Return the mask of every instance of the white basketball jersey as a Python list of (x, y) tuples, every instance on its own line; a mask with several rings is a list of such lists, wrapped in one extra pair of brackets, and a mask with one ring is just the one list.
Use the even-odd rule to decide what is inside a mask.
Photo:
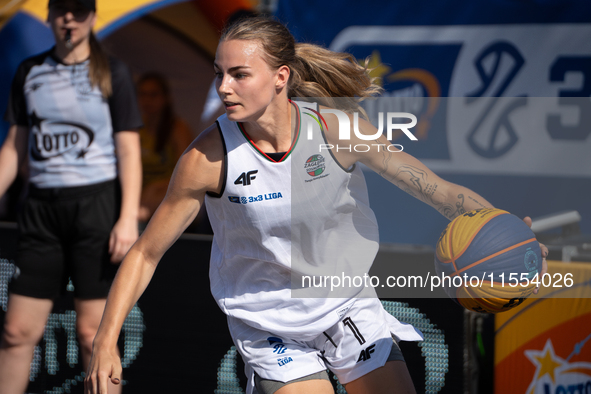
[[(225, 147), (225, 185), (220, 196), (206, 195), (206, 204), (214, 233), (210, 267), (211, 290), (220, 307), (226, 314), (239, 319), (252, 326), (282, 336), (304, 340), (315, 337), (337, 322), (359, 296), (375, 296), (374, 288), (358, 287), (331, 288), (330, 282), (318, 286), (320, 277), (332, 276), (345, 277), (362, 276), (369, 271), (379, 247), (377, 221), (369, 206), (366, 186), (362, 171), (357, 167), (349, 171), (341, 167), (328, 150), (321, 148), (326, 142), (318, 123), (313, 104), (297, 103), (297, 117), (296, 133), (292, 147), (279, 162), (275, 162), (257, 148), (239, 124), (229, 121), (224, 114), (218, 120)], [(312, 122), (311, 133), (307, 126), (307, 122)]]

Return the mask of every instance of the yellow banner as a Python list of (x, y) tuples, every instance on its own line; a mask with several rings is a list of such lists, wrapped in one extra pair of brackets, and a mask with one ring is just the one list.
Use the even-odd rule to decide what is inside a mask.
[[(96, 1), (97, 15), (97, 19), (94, 31), (98, 32), (105, 27), (127, 14), (139, 9), (161, 1), (161, 0), (98, 0)], [(21, 1), (22, 5), (21, 10), (35, 17), (41, 21), (46, 21), (48, 12), (48, 0), (27, 0)]]

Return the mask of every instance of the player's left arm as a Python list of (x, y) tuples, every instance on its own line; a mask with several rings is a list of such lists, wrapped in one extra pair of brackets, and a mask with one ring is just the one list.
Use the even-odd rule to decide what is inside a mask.
[[(342, 158), (351, 162), (343, 163), (347, 168), (356, 162), (361, 162), (383, 177), (409, 194), (433, 207), (450, 220), (466, 212), (480, 208), (494, 208), (492, 204), (475, 192), (466, 187), (443, 180), (416, 158), (396, 148), (388, 151), (387, 146), (392, 145), (383, 135), (368, 145), (373, 148), (368, 152), (353, 152), (349, 155), (346, 155)], [(359, 127), (363, 133), (375, 135), (376, 129), (372, 124), (360, 118)], [(546, 258), (548, 254), (548, 250), (546, 246), (540, 243), (542, 258), (542, 276), (547, 270)], [(524, 221), (530, 228), (532, 222), (531, 217), (525, 217)], [(353, 143), (365, 143), (352, 134)], [(538, 293), (538, 287), (533, 292)]]
[[(404, 152), (391, 152), (383, 149), (359, 160), (364, 164), (392, 183), (412, 196), (430, 205), (450, 220), (466, 212), (479, 208), (493, 208), (492, 204), (475, 192), (465, 187), (443, 180), (417, 159)], [(379, 143), (389, 143), (385, 138), (381, 137)]]
[[(383, 135), (373, 141), (360, 140), (352, 131), (351, 136), (351, 144), (363, 144), (368, 145), (372, 148), (367, 152), (357, 152), (353, 149), (344, 153), (339, 152), (337, 158), (346, 169), (356, 162), (361, 162), (392, 183), (412, 196), (430, 205), (450, 220), (466, 212), (479, 208), (493, 208), (492, 204), (475, 192), (465, 187), (443, 180), (417, 159), (394, 146), (388, 149), (391, 144)], [(367, 121), (359, 118), (359, 128), (362, 134), (375, 135), (377, 129)]]

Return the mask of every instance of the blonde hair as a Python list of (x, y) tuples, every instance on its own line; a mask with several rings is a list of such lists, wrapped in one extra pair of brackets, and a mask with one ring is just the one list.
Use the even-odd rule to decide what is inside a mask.
[[(382, 90), (369, 76), (367, 66), (361, 66), (351, 54), (335, 52), (314, 44), (296, 43), (294, 38), (287, 28), (279, 22), (265, 17), (251, 17), (239, 20), (224, 29), (221, 36), (220, 41), (237, 40), (254, 40), (259, 41), (264, 52), (263, 56), (271, 68), (276, 69), (283, 65), (289, 66), (291, 74), (288, 84), (288, 97), (309, 98), (323, 98), (320, 104), (349, 111), (360, 110), (358, 103), (361, 99), (379, 94)], [(350, 98), (350, 100), (333, 100), (333, 98)]]
[(91, 86), (98, 86), (101, 92), (103, 97), (107, 98), (112, 95), (112, 84), (111, 71), (108, 56), (105, 52), (92, 31), (91, 30), (89, 40), (90, 50), (89, 77)]

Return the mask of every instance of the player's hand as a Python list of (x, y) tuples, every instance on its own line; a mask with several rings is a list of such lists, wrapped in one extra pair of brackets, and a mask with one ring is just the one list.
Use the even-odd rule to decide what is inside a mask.
[(111, 263), (120, 263), (126, 254), (137, 239), (138, 237), (138, 225), (137, 220), (122, 217), (117, 222), (110, 233), (109, 246), (109, 252), (111, 255)]
[[(539, 244), (541, 249), (542, 261), (542, 267), (540, 275), (540, 279), (543, 278), (544, 274), (548, 271), (547, 261), (546, 259), (548, 255), (548, 249), (544, 244), (540, 243)], [(522, 220), (531, 228), (532, 223), (532, 219), (530, 217), (526, 217)], [(533, 294), (537, 294), (539, 290), (539, 285), (533, 290)]]
[(120, 358), (116, 351), (98, 350), (93, 348), (93, 351), (86, 376), (84, 382), (85, 394), (107, 394), (109, 382), (119, 386), (121, 379), (122, 368)]

